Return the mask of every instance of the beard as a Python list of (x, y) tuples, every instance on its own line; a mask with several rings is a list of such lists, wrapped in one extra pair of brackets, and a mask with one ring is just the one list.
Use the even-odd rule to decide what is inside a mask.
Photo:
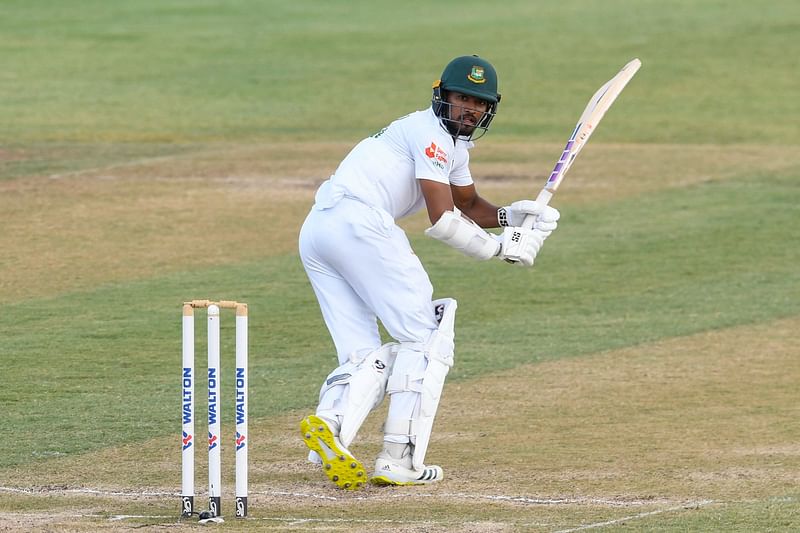
[[(466, 113), (463, 107), (452, 104), (448, 104), (448, 118), (444, 119), (445, 126), (450, 134), (454, 136), (471, 136), (475, 130), (477, 125), (482, 117), (476, 117), (470, 113)], [(458, 116), (453, 118), (454, 111), (458, 111)]]
[(457, 121), (449, 119), (445, 119), (444, 122), (448, 132), (452, 135), (457, 137), (460, 136), (470, 136), (475, 130), (475, 125), (467, 124), (461, 121)]

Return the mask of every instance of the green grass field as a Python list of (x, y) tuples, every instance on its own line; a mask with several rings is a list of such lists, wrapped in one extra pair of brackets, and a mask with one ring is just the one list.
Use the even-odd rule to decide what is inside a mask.
[[(0, 447), (0, 530), (93, 531), (193, 529), (194, 521), (179, 521), (180, 303), (191, 298), (233, 299), (250, 303), (251, 519), (229, 520), (220, 529), (300, 531), (795, 531), (800, 529), (800, 348), (800, 248), (796, 234), (800, 215), (800, 104), (797, 99), (800, 7), (796, 2), (643, 1), (373, 2), (163, 0), (50, 2), (0, 2), (0, 347), (3, 426)], [(496, 64), (503, 100), (492, 130), (472, 151), (472, 168), (480, 193), (500, 204), (537, 194), (590, 95), (629, 60), (639, 56), (643, 68), (614, 105), (553, 200), (563, 219), (532, 270), (517, 269), (499, 262), (477, 263), (422, 235), (427, 219), (420, 214), (401, 223), (434, 282), (435, 296), (458, 298), (456, 364), (449, 376), (428, 456), (447, 471), (437, 486), (341, 493), (307, 463), (296, 425), (314, 407), (319, 385), (334, 364), (332, 346), (296, 252), (296, 237), (317, 187), (354, 143), (397, 117), (427, 105), (431, 83), (451, 57), (476, 52)], [(353, 449), (369, 466), (380, 445), (383, 408), (369, 419)], [(232, 360), (223, 371), (225, 431), (232, 435)], [(232, 445), (224, 443), (225, 515), (232, 516)], [(233, 317), (223, 316), (223, 349), (232, 354)], [(197, 453), (199, 500), (204, 498), (204, 453)], [(198, 353), (203, 354), (204, 323), (198, 318)]]

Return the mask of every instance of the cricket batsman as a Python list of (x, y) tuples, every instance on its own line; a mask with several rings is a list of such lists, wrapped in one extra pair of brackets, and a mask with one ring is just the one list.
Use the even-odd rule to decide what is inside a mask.
[[(468, 164), (473, 141), (486, 133), (496, 114), (501, 99), (495, 68), (484, 58), (466, 54), (449, 62), (434, 85), (430, 107), (397, 119), (377, 133), (359, 142), (340, 164), (333, 175), (321, 185), (299, 235), (300, 256), (336, 349), (338, 363), (321, 386), (317, 411), (301, 422), (301, 435), (310, 450), (309, 460), (318, 464), (331, 481), (343, 489), (360, 489), (367, 481), (387, 485), (419, 485), (443, 480), (443, 468), (425, 463), (435, 417), (446, 376), (453, 364), (456, 300), (449, 298), (433, 299), (433, 285), (397, 220), (426, 208), (431, 225), (424, 233), (476, 260), (500, 259), (515, 265), (531, 267), (546, 238), (557, 228), (558, 210), (531, 200), (520, 200), (502, 208), (479, 196)], [(383, 450), (378, 454), (371, 477), (349, 449), (368, 414), (389, 395), (388, 415), (384, 425)], [(377, 321), (395, 341), (382, 345)], [(528, 214), (537, 219), (532, 229), (521, 227)], [(484, 228), (502, 227), (501, 234), (488, 233)]]

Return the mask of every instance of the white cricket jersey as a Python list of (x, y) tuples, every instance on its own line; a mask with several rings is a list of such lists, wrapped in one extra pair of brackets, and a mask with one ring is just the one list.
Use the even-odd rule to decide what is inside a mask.
[(363, 140), (352, 149), (331, 177), (318, 191), (316, 199), (318, 206), (323, 208), (333, 204), (343, 196), (353, 197), (370, 206), (383, 210), (396, 220), (416, 212), (424, 206), (424, 200), (418, 180), (427, 179), (446, 184), (465, 186), (473, 183), (469, 167), (469, 149), (473, 147), (473, 142), (460, 139), (455, 141), (439, 122), (431, 107), (395, 120), (380, 132)]

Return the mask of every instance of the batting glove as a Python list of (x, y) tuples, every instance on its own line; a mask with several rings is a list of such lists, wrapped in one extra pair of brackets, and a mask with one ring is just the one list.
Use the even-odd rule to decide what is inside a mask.
[(506, 227), (502, 234), (494, 236), (502, 244), (498, 253), (499, 258), (511, 263), (517, 264), (521, 266), (533, 266), (534, 261), (541, 248), (544, 241), (549, 234), (539, 230), (520, 227)]
[(509, 206), (502, 207), (498, 209), (498, 224), (502, 227), (522, 227), (526, 216), (531, 215), (535, 217), (535, 222), (533, 228), (549, 234), (557, 228), (557, 222), (561, 216), (557, 209), (533, 200), (521, 200), (513, 203)]

